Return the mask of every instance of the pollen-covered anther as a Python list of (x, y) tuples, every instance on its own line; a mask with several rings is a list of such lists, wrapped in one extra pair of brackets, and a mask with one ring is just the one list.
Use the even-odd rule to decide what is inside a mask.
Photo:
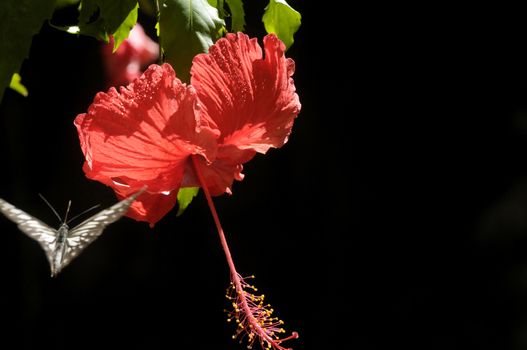
[[(285, 333), (285, 329), (278, 327), (285, 323), (277, 317), (271, 317), (274, 311), (270, 304), (264, 304), (264, 295), (257, 295), (253, 293), (257, 290), (253, 285), (247, 284), (242, 276), (236, 274), (233, 279), (227, 290), (227, 299), (232, 302), (232, 310), (228, 311), (229, 319), (235, 319), (238, 325), (234, 338), (241, 342), (246, 335), (247, 339), (248, 348), (252, 348), (257, 339), (262, 349), (271, 350), (292, 350), (279, 345), (283, 342), (290, 339), (298, 338), (298, 333), (294, 332), (291, 336), (280, 339), (279, 334)], [(247, 278), (254, 278), (254, 276), (250, 276)]]

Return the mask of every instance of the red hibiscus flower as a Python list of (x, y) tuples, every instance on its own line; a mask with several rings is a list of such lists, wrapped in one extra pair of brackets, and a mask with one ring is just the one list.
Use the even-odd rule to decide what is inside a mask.
[(128, 38), (123, 41), (117, 50), (113, 52), (114, 41), (112, 37), (109, 44), (103, 45), (102, 50), (103, 62), (107, 78), (107, 86), (118, 86), (128, 84), (137, 78), (141, 76), (145, 67), (156, 61), (159, 55), (159, 45), (146, 35), (141, 25), (137, 23), (130, 32)]
[(195, 89), (191, 86), (186, 86), (176, 79), (174, 70), (167, 64), (161, 66), (151, 65), (142, 77), (126, 87), (121, 87), (119, 92), (113, 87), (106, 93), (98, 93), (87, 114), (78, 115), (74, 121), (79, 133), (81, 146), (86, 158), (84, 169), (87, 177), (101, 182), (113, 188), (122, 199), (144, 185), (148, 186), (148, 192), (143, 194), (134, 204), (128, 215), (138, 220), (148, 221), (153, 224), (163, 217), (174, 205), (183, 179), (185, 167), (190, 155), (200, 155), (210, 162), (215, 157), (218, 132), (203, 124), (202, 126)]
[[(150, 66), (138, 80), (118, 91), (112, 87), (107, 93), (98, 93), (87, 113), (79, 115), (75, 120), (83, 152), (86, 158), (84, 170), (88, 178), (97, 180), (113, 188), (120, 197), (124, 197), (147, 184), (149, 194), (143, 194), (134, 204), (128, 216), (154, 224), (175, 205), (179, 187), (207, 186), (212, 195), (230, 193), (233, 180), (243, 180), (242, 164), (253, 158), (256, 153), (266, 153), (269, 148), (282, 146), (286, 142), (295, 118), (301, 109), (292, 78), (294, 62), (284, 57), (284, 44), (272, 34), (264, 38), (265, 57), (256, 39), (250, 39), (243, 33), (228, 35), (209, 48), (209, 54), (200, 54), (193, 59), (191, 85), (181, 84), (168, 64)], [(200, 183), (196, 173), (196, 166), (203, 175), (205, 183)], [(196, 156), (195, 166), (191, 159), (191, 154)]]
[(300, 111), (300, 103), (291, 77), (294, 71), (294, 62), (284, 57), (285, 48), (282, 42), (271, 34), (264, 38), (265, 55), (262, 60), (262, 51), (256, 40), (241, 34), (237, 36), (231, 34), (225, 39), (219, 41), (209, 49), (209, 53), (198, 55), (193, 61), (191, 72), (191, 83), (196, 89), (204, 114), (221, 132), (218, 142), (218, 153), (212, 164), (206, 164), (204, 159), (200, 157), (201, 170), (204, 174), (209, 188), (214, 196), (225, 192), (230, 193), (233, 179), (242, 180), (242, 164), (253, 158), (256, 152), (265, 153), (272, 147), (280, 147), (286, 142), (292, 128), (294, 119)]
[(238, 327), (235, 335), (242, 337), (246, 333), (250, 348), (257, 341), (264, 349), (287, 350), (280, 345), (287, 340), (299, 337), (295, 331), (290, 337), (280, 338), (282, 321), (272, 316), (273, 310), (247, 281), (237, 272), (211, 196), (230, 192), (234, 179), (242, 180), (243, 164), (253, 158), (256, 153), (265, 153), (272, 147), (280, 147), (286, 142), (300, 107), (293, 80), (294, 62), (284, 56), (285, 45), (272, 34), (264, 38), (264, 54), (256, 40), (240, 33), (228, 35), (209, 48), (209, 53), (195, 56), (191, 70), (191, 85), (185, 85), (177, 79), (171, 65), (151, 65), (141, 77), (119, 91), (112, 87), (107, 93), (98, 93), (86, 114), (80, 114), (75, 120), (82, 150), (86, 159), (84, 166), (86, 176), (112, 187), (120, 198), (126, 197), (146, 185), (148, 189), (134, 203), (128, 215), (138, 220), (147, 221), (153, 225), (175, 206), (179, 188), (197, 185), (202, 188), (212, 213), (231, 272), (231, 284), (227, 295), (234, 309), (229, 314), (229, 319), (236, 319)]

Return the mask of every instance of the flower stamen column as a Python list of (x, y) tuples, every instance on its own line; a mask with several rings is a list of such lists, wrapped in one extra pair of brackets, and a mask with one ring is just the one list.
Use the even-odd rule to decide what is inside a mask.
[(211, 211), (228, 264), (231, 278), (231, 284), (228, 290), (227, 298), (232, 301), (233, 310), (229, 312), (229, 321), (235, 319), (238, 325), (238, 329), (233, 337), (243, 339), (243, 335), (246, 333), (248, 337), (248, 347), (250, 350), (257, 339), (263, 348), (271, 350), (290, 350), (279, 345), (286, 340), (298, 338), (298, 333), (294, 332), (288, 337), (280, 339), (278, 333), (285, 333), (284, 329), (279, 327), (284, 323), (276, 317), (271, 317), (274, 310), (268, 305), (264, 305), (264, 295), (257, 295), (252, 292), (258, 291), (255, 287), (248, 284), (245, 279), (238, 274), (227, 243), (226, 238), (213, 202), (202, 173), (196, 155), (192, 157), (193, 165)]

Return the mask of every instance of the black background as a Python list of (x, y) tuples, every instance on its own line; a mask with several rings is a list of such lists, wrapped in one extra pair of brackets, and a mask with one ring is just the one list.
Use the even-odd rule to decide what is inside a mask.
[[(344, 348), (357, 349), (526, 349), (527, 343), (527, 55), (521, 22), (489, 10), (484, 15), (472, 9), (460, 15), (459, 9), (328, 7), (305, 1), (290, 1), (303, 15), (303, 24), (288, 55), (296, 61), (295, 83), (303, 106), (289, 141), (283, 148), (255, 158), (245, 166), (246, 180), (234, 185), (234, 194), (214, 199), (240, 273), (256, 275), (255, 284), (266, 294), (289, 331), (297, 330), (302, 338), (289, 344), (296, 350)], [(170, 212), (154, 229), (126, 218), (116, 223), (55, 279), (49, 278), (49, 267), (39, 245), (20, 233), (8, 219), (0, 220), (1, 243), (0, 345), (14, 343), (22, 349), (53, 347), (57, 349), (107, 347), (161, 349), (243, 349), (231, 339), (235, 326), (225, 322), (228, 270), (204, 196), (200, 194), (181, 218)], [(111, 190), (84, 177), (81, 167), (83, 161), (72, 119), (86, 111), (96, 92), (105, 89), (98, 43), (90, 38), (67, 35), (46, 25), (35, 40), (21, 73), (30, 93), (27, 99), (7, 90), (0, 106), (0, 196), (53, 226), (59, 222), (36, 194), (41, 193), (62, 212), (70, 198), (77, 213), (97, 202), (108, 206), (116, 201)], [(265, 1), (247, 4), (249, 35), (262, 37), (264, 31), (259, 21)], [(152, 22), (141, 16), (141, 20), (152, 33)]]

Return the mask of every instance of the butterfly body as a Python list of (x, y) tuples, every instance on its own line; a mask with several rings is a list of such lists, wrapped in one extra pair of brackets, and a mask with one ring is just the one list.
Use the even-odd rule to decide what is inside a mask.
[(99, 212), (71, 229), (65, 221), (58, 229), (54, 229), (2, 199), (0, 197), (0, 212), (4, 214), (7, 218), (16, 223), (21, 231), (38, 242), (45, 252), (51, 269), (51, 276), (54, 277), (66, 266), (87, 246), (100, 236), (107, 225), (116, 221), (124, 215), (133, 202), (144, 190), (144, 188), (134, 194), (106, 209)]
[(51, 275), (55, 276), (62, 268), (63, 257), (65, 256), (67, 248), (68, 248), (67, 243), (67, 239), (69, 231), (69, 228), (67, 224), (63, 223), (57, 231), (57, 236), (56, 241), (53, 248), (53, 252), (50, 263), (51, 267)]

